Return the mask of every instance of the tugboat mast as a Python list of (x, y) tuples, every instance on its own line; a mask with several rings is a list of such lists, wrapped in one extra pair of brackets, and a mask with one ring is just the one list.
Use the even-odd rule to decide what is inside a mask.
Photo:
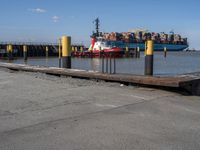
[(100, 21), (98, 17), (95, 21), (96, 31), (96, 36), (99, 37), (99, 31)]
[(93, 33), (92, 37), (96, 37), (95, 38), (100, 36), (99, 28), (100, 24), (100, 22), (99, 18), (96, 18), (93, 22), (95, 25), (96, 32), (93, 32)]

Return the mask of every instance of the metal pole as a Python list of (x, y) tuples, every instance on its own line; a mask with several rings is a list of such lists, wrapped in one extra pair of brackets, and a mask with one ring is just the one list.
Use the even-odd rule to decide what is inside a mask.
[(146, 57), (147, 46), (147, 42), (145, 42), (145, 49), (144, 54)]
[(59, 51), (58, 49), (59, 53), (58, 51), (59, 55), (59, 68), (61, 68), (61, 39), (59, 37)]
[(166, 59), (167, 55), (167, 49), (168, 48), (164, 47), (164, 56)]
[(125, 55), (127, 58), (129, 55), (129, 50), (128, 46), (126, 46)]
[(108, 73), (108, 56), (106, 54), (106, 73)]
[(110, 52), (110, 74), (112, 74), (112, 56), (111, 58), (112, 54)]
[(136, 47), (135, 50), (135, 58), (138, 58), (138, 52)]
[(116, 62), (115, 53), (114, 55), (114, 59), (113, 57), (114, 61), (114, 72), (112, 73), (116, 74)]
[(104, 73), (104, 52), (102, 50), (102, 73)]
[(140, 58), (140, 47), (137, 47), (137, 58)]

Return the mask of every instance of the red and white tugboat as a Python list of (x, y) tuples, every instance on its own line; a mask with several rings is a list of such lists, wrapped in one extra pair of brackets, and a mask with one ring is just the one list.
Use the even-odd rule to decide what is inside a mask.
[(96, 34), (94, 31), (93, 34), (91, 37), (92, 41), (91, 39), (91, 44), (88, 51), (91, 53), (93, 54), (91, 55), (98, 57), (102, 55), (100, 54), (104, 54), (105, 56), (109, 56), (112, 52), (112, 56), (114, 54), (116, 56), (120, 56), (121, 53), (124, 53), (123, 49), (118, 47), (109, 45), (108, 43), (109, 41), (104, 40), (102, 36), (102, 34), (103, 33), (99, 32), (99, 18), (98, 18), (93, 22), (95, 22), (96, 28)]

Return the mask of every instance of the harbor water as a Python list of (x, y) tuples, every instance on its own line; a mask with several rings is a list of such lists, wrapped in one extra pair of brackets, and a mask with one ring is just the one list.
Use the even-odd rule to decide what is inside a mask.
[[(166, 58), (164, 58), (163, 52), (155, 52), (154, 55), (154, 74), (164, 76), (181, 74), (188, 73), (196, 72), (200, 72), (200, 52), (168, 52)], [(116, 73), (135, 74), (139, 75), (143, 75), (144, 73), (144, 53), (141, 53), (141, 57), (139, 58), (117, 58), (116, 61)], [(72, 68), (74, 69), (78, 69), (90, 71), (102, 71), (102, 59), (98, 58), (72, 58)], [(11, 63), (24, 64), (40, 66), (57, 67), (58, 67), (58, 58), (54, 57), (52, 58), (28, 58), (28, 62), (24, 62), (23, 58), (13, 60)], [(9, 62), (6, 60), (0, 60), (2, 62)], [(106, 62), (105, 58), (104, 61), (105, 64), (104, 67), (105, 69)]]

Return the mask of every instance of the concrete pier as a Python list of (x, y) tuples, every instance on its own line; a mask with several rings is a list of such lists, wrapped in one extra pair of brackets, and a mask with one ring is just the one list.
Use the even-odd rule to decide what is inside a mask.
[[(164, 149), (173, 150), (196, 150), (200, 149), (200, 125), (200, 108), (200, 101), (199, 97), (193, 96), (186, 96), (171, 92), (149, 88), (141, 88), (133, 86), (125, 86), (119, 83), (101, 82), (94, 81), (52, 76), (43, 74), (36, 72), (18, 72), (0, 68), (0, 150), (34, 150), (39, 149), (58, 150), (62, 149), (75, 150), (100, 150), (104, 149), (119, 150), (160, 150)], [(22, 68), (28, 68), (28, 66), (22, 66)]]
[[(200, 97), (200, 73), (174, 76), (163, 77), (159, 76), (145, 76), (139, 75), (119, 74), (106, 74), (99, 72), (90, 72), (82, 70), (73, 69), (69, 69), (50, 67), (43, 67), (33, 66), (5, 63), (0, 63), (0, 68), (5, 68), (14, 70), (19, 71), (38, 72), (43, 73), (59, 76), (67, 76), (79, 78), (90, 79), (100, 80), (107, 81), (122, 83), (127, 84), (132, 84), (136, 85), (145, 86), (156, 88), (163, 88), (165, 89), (183, 91), (193, 95), (199, 95)], [(106, 71), (108, 71), (107, 68)]]

